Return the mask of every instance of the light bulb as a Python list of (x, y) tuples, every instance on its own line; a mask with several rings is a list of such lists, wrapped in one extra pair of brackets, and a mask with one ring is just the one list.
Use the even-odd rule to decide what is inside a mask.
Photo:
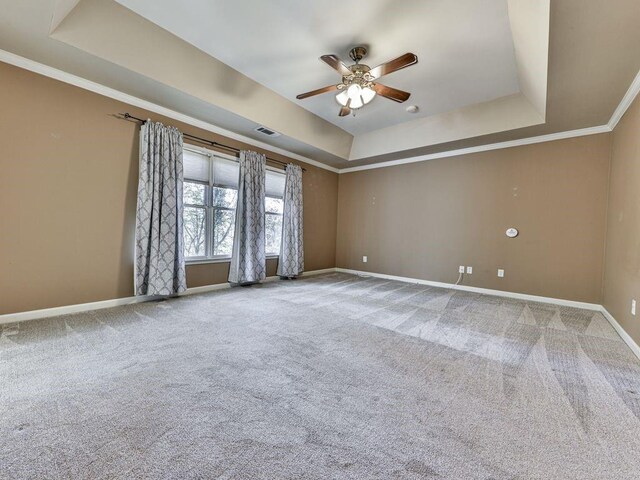
[(357, 98), (359, 101), (362, 90), (362, 88), (357, 84), (351, 84), (347, 90), (347, 93), (352, 102), (356, 100)]
[(348, 101), (349, 101), (349, 96), (347, 93), (347, 91), (343, 91), (337, 95), (336, 98), (337, 101), (340, 105), (345, 106), (346, 106)]
[(362, 90), (361, 94), (362, 100), (364, 104), (367, 104), (375, 97), (376, 93), (374, 90), (368, 87), (366, 87)]
[(361, 108), (364, 104), (361, 96), (359, 96), (355, 98), (352, 98), (350, 103), (349, 106), (350, 109), (356, 109)]

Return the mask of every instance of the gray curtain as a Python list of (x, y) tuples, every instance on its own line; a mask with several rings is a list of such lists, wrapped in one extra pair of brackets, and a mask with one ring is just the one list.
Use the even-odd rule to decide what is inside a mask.
[(169, 295), (181, 292), (186, 290), (186, 284), (183, 243), (183, 136), (177, 129), (168, 127), (148, 120), (140, 129), (140, 157), (136, 225), (135, 266), (135, 295)]
[(284, 277), (295, 277), (301, 274), (304, 270), (303, 229), (303, 205), (302, 182), (302, 168), (293, 164), (289, 164), (286, 168), (286, 179), (284, 195), (284, 205), (281, 243), (279, 261), (277, 271), (277, 275)]
[(266, 278), (265, 233), (265, 187), (266, 159), (265, 155), (250, 151), (241, 151), (240, 156), (238, 194), (232, 255), (228, 281), (235, 284), (244, 284), (258, 282)]

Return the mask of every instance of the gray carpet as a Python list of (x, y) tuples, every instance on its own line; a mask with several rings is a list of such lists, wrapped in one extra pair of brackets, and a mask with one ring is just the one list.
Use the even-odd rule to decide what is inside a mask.
[(629, 479), (640, 479), (640, 363), (599, 313), (369, 278), (334, 274), (154, 302), (3, 326), (0, 337), (0, 479), (131, 479), (142, 478), (209, 479)]

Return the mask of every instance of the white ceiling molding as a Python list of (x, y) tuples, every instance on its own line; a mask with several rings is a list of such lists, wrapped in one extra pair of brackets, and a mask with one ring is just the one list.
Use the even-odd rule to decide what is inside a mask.
[(616, 127), (618, 123), (637, 96), (640, 92), (640, 71), (639, 71), (630, 86), (622, 100), (614, 112), (608, 123), (609, 128), (612, 130)]
[[(257, 0), (231, 3), (220, 12), (207, 0), (192, 0), (202, 8), (184, 10), (178, 0), (24, 0), (5, 2), (0, 18), (0, 48), (7, 51), (247, 137), (339, 169), (428, 155), (445, 150), (460, 150), (471, 146), (545, 135), (607, 124), (640, 67), (634, 48), (640, 41), (640, 11), (633, 0), (613, 9), (598, 1), (585, 10), (583, 0), (550, 1), (550, 37), (539, 44), (548, 43), (548, 102), (545, 123), (488, 138), (476, 134), (483, 129), (464, 123), (467, 139), (447, 140), (440, 127), (434, 143), (428, 131), (416, 128), (414, 133), (430, 144), (415, 148), (399, 148), (388, 154), (351, 155), (348, 148), (340, 155), (332, 154), (343, 140), (350, 145), (352, 139), (344, 132), (333, 135), (332, 123), (320, 127), (305, 108), (290, 117), (289, 106), (277, 108), (288, 99), (293, 105), (301, 84), (334, 82), (336, 73), (316, 59), (320, 53), (336, 52), (345, 58), (349, 46), (369, 41), (369, 63), (376, 64), (409, 50), (421, 57), (418, 64), (389, 78), (390, 85), (412, 92), (412, 102), (421, 108), (417, 114), (407, 115), (404, 106), (381, 99), (377, 102), (388, 125), (411, 122), (424, 116), (432, 116), (521, 92), (536, 109), (538, 90), (524, 88), (528, 69), (536, 82), (544, 63), (520, 61), (527, 55), (537, 53), (536, 46), (517, 40), (529, 30), (539, 32), (542, 22), (518, 28), (529, 9), (534, 10), (550, 0), (488, 0), (480, 5), (477, 0), (413, 2), (372, 0), (355, 24), (336, 23), (332, 10), (315, 5), (310, 9), (296, 2), (282, 2), (275, 8)], [(157, 65), (138, 66), (128, 55), (138, 56), (141, 47), (142, 29), (136, 41), (120, 34), (120, 23), (109, 16), (98, 15), (87, 25), (79, 25), (77, 15), (92, 4), (96, 12), (128, 9), (127, 20), (148, 27), (150, 22), (178, 36)], [(207, 53), (252, 80), (229, 81), (222, 67), (205, 85), (199, 80), (186, 91), (175, 85), (191, 81), (177, 76), (209, 75), (211, 66), (186, 70), (166, 61), (178, 49), (188, 50), (185, 41)], [(352, 121), (366, 131), (380, 129), (367, 121), (373, 109), (362, 109), (357, 118), (343, 117), (337, 123)], [(292, 88), (278, 103), (254, 83), (276, 90), (281, 78)], [(325, 0), (322, 4), (359, 13), (361, 0)], [(253, 131), (258, 123), (284, 133), (280, 138), (261, 137)], [(76, 47), (52, 37), (51, 30), (64, 18), (52, 36), (85, 34)], [(255, 35), (237, 39), (233, 11), (241, 15), (240, 22)], [(251, 43), (256, 38), (269, 38), (271, 43), (283, 42), (284, 50)], [(114, 55), (120, 49), (115, 62), (98, 54), (103, 47)], [(151, 73), (164, 69), (158, 79), (139, 72), (137, 67)], [(247, 95), (255, 101), (256, 109), (247, 113)], [(614, 126), (624, 110), (622, 105), (609, 127)], [(494, 119), (476, 115), (487, 127)], [(282, 21), (296, 25), (282, 33)], [(164, 46), (152, 41), (147, 47), (155, 50)], [(276, 121), (254, 121), (263, 114)], [(289, 131), (276, 128), (284, 119)], [(387, 119), (396, 109), (401, 118)], [(88, 42), (95, 53), (80, 48)], [(211, 37), (211, 25), (221, 26)], [(213, 102), (220, 94), (223, 107)], [(428, 15), (414, 15), (425, 8)], [(365, 27), (380, 24), (380, 28), (372, 30)], [(94, 45), (98, 39), (108, 46)], [(157, 5), (174, 5), (168, 10)], [(303, 105), (315, 112), (310, 103)], [(418, 82), (415, 89), (406, 86)], [(454, 131), (459, 124), (448, 125)]]
[(432, 160), (442, 158), (545, 142), (611, 132), (626, 112), (640, 92), (640, 70), (607, 124), (598, 126), (503, 142), (461, 149), (367, 165), (338, 169), (309, 158), (300, 155), (236, 133), (133, 96), (37, 62), (0, 49), (0, 61), (67, 83), (84, 89), (173, 119), (247, 144), (289, 157), (326, 170), (340, 174)]
[(598, 126), (521, 139), (510, 141), (484, 145), (420, 156), (413, 157), (357, 167), (344, 168), (339, 170), (340, 174), (360, 171), (378, 168), (382, 168), (411, 163), (427, 161), (435, 159), (488, 151), (519, 146), (565, 139), (596, 134), (612, 132), (640, 92), (640, 71), (639, 71), (616, 109), (607, 124)]
[(592, 127), (540, 136), (484, 145), (420, 156), (355, 167), (340, 169), (339, 173), (347, 173), (373, 169), (427, 161), (437, 159), (488, 151), (546, 142), (570, 138), (611, 132), (611, 130), (608, 125), (603, 125)]
[(323, 169), (337, 173), (338, 169), (309, 158), (300, 155), (216, 126), (212, 124), (161, 106), (77, 76), (14, 54), (4, 50), (0, 50), (0, 61), (4, 62), (83, 89), (138, 107), (211, 132), (275, 153), (280, 154)]

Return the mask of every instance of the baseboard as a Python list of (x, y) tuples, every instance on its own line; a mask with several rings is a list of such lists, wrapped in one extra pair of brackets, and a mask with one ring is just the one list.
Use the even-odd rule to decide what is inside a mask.
[(623, 340), (636, 356), (640, 359), (640, 347), (634, 340), (623, 328), (608, 311), (603, 305), (600, 310), (600, 311), (609, 322)]
[[(102, 309), (157, 300), (164, 297), (152, 296), (133, 296), (128, 297), (85, 303), (21, 312), (0, 315), (0, 325), (5, 324), (51, 317)], [(223, 283), (189, 288), (178, 296), (192, 295), (230, 288), (229, 283)], [(304, 272), (301, 276), (305, 277), (327, 273), (335, 272), (335, 268), (328, 268), (319, 270)], [(275, 281), (279, 279), (278, 275), (265, 278), (265, 282)]]
[(410, 283), (414, 283), (443, 288), (466, 291), (483, 294), (512, 298), (522, 300), (538, 302), (598, 311), (601, 311), (602, 306), (597, 304), (547, 297), (505, 291), (453, 284), (399, 276), (340, 268), (335, 269), (339, 272), (348, 273), (363, 276), (371, 276), (386, 279), (400, 281)]
[(304, 272), (300, 275), (303, 277), (316, 275), (330, 273), (335, 273), (337, 269), (334, 267), (330, 268), (322, 269), (308, 272)]
[(136, 296), (138, 297), (127, 297), (107, 300), (87, 303), (56, 307), (36, 310), (12, 313), (0, 315), (0, 325), (3, 324), (19, 322), (57, 316), (115, 307), (125, 305), (150, 301), (158, 297)]
[(195, 294), (203, 293), (220, 290), (231, 288), (229, 283), (222, 283), (220, 284), (215, 284), (189, 288), (184, 292), (181, 293), (175, 296), (185, 296)]

